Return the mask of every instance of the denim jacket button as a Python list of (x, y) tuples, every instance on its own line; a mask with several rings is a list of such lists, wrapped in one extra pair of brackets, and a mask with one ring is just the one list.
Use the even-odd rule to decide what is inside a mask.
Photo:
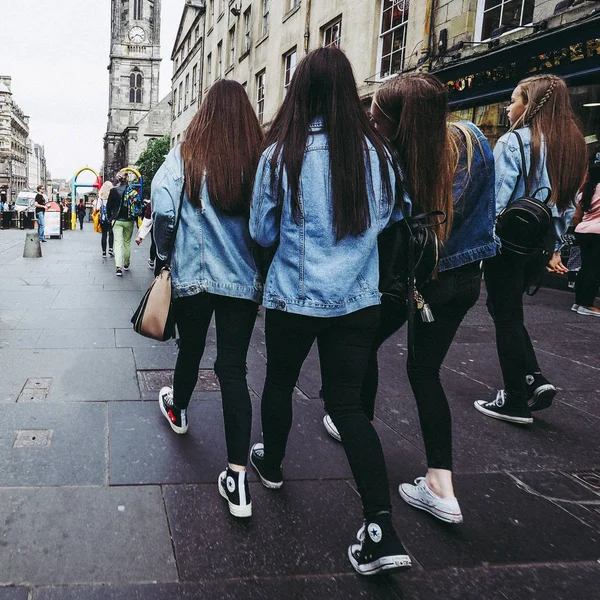
[(283, 310), (285, 310), (286, 306), (286, 305), (285, 301), (281, 301), (278, 303), (278, 307)]
[(195, 286), (191, 286), (190, 289), (191, 292), (195, 292), (196, 291), (196, 287)]

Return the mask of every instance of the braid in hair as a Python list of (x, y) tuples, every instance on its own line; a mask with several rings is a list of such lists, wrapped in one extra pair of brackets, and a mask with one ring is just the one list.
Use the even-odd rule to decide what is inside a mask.
[(529, 123), (534, 117), (541, 109), (550, 98), (557, 84), (558, 79), (553, 76), (548, 76), (545, 78), (550, 81), (548, 89), (544, 95), (537, 104), (533, 111), (527, 118)]

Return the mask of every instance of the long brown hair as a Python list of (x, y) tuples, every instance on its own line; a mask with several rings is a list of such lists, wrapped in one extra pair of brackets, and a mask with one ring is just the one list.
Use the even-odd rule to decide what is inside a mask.
[(260, 155), (260, 149), (263, 137), (262, 130), (246, 93), (238, 82), (231, 80), (221, 80), (212, 85), (201, 106), (189, 125), (181, 149), (186, 181), (186, 191), (189, 201), (196, 206), (201, 206), (201, 191), (204, 177), (211, 204), (221, 210), (233, 213), (243, 213), (249, 210), (253, 182)]
[(385, 141), (371, 127), (367, 116), (360, 102), (350, 62), (342, 51), (334, 47), (316, 49), (307, 55), (299, 64), (293, 76), (290, 87), (266, 137), (265, 146), (275, 145), (271, 166), (271, 174), (274, 193), (280, 202), (283, 197), (281, 170), (285, 168), (291, 192), (293, 214), (297, 222), (302, 212), (300, 197), (300, 176), (311, 123), (318, 117), (323, 119), (322, 132), (327, 135), (330, 165), (334, 231), (338, 241), (349, 235), (361, 235), (370, 225), (370, 211), (367, 189), (367, 169), (371, 167), (367, 139), (377, 152), (385, 196), (390, 202), (393, 198), (388, 161), (391, 155)]
[(375, 93), (374, 102), (381, 112), (395, 128), (395, 135), (390, 139), (405, 175), (405, 183), (414, 206), (414, 213), (441, 210), (447, 214), (447, 221), (436, 229), (441, 242), (449, 237), (452, 225), (453, 211), (452, 183), (459, 156), (458, 146), (446, 123), (449, 115), (447, 88), (435, 76), (425, 73), (411, 73), (401, 75), (383, 84)]
[(528, 125), (531, 132), (531, 152), (529, 182), (530, 189), (534, 184), (541, 157), (542, 136), (545, 141), (547, 170), (552, 190), (550, 201), (561, 211), (573, 204), (575, 196), (585, 177), (587, 157), (585, 140), (576, 120), (571, 104), (567, 87), (564, 81), (555, 75), (543, 74), (522, 79), (519, 84), (526, 108), (523, 113), (511, 127), (511, 131)]

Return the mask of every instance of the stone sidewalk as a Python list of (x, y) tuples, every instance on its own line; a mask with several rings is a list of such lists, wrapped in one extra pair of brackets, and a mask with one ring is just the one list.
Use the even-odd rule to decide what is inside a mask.
[[(219, 389), (211, 369), (215, 356), (214, 329), (210, 334), (190, 412), (190, 433), (180, 438), (172, 433), (157, 407), (157, 390), (171, 378), (177, 354), (174, 342), (160, 344), (133, 334), (129, 319), (152, 275), (146, 263), (149, 242), (134, 250), (131, 270), (117, 279), (112, 261), (101, 257), (100, 236), (87, 227), (44, 244), (42, 259), (22, 259), (24, 231), (0, 231), (0, 503), (0, 600), (24, 600), (321, 599), (433, 600), (600, 599), (600, 320), (571, 313), (572, 294), (545, 289), (525, 303), (529, 327), (543, 370), (561, 390), (556, 403), (526, 428), (488, 419), (473, 410), (473, 400), (487, 397), (500, 382), (493, 330), (482, 299), (468, 316), (445, 363), (442, 376), (453, 410), (456, 488), (465, 519), (463, 526), (448, 526), (404, 504), (397, 493), (398, 484), (424, 474), (425, 463), (416, 410), (404, 372), (405, 334), (394, 336), (380, 351), (381, 379), (376, 421), (388, 462), (395, 524), (413, 558), (413, 570), (399, 575), (367, 579), (354, 574), (345, 554), (361, 522), (360, 504), (341, 446), (329, 437), (321, 424), (318, 359), (314, 348), (299, 379), (294, 401), (295, 417), (285, 464), (285, 485), (278, 493), (264, 489), (251, 470), (254, 515), (248, 522), (232, 518), (215, 484), (226, 460)], [(255, 406), (253, 440), (260, 439), (259, 401), (265, 374), (263, 319), (259, 317), (248, 356), (249, 381)]]

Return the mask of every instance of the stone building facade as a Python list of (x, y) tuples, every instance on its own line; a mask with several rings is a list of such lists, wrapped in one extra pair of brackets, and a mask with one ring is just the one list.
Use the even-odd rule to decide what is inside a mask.
[(14, 201), (19, 191), (27, 187), (28, 144), (29, 126), (29, 117), (23, 113), (14, 100), (11, 88), (11, 77), (0, 75), (0, 198)]
[(44, 146), (35, 142), (30, 139), (27, 144), (28, 148), (27, 187), (32, 190), (36, 189), (38, 185), (46, 185), (51, 175), (48, 173)]
[(165, 116), (164, 103), (159, 103), (160, 44), (161, 0), (111, 0), (111, 39), (109, 71), (109, 106), (107, 130), (104, 139), (104, 177), (111, 180), (118, 170), (125, 166), (134, 164), (149, 139), (167, 134), (170, 128), (170, 119)]

